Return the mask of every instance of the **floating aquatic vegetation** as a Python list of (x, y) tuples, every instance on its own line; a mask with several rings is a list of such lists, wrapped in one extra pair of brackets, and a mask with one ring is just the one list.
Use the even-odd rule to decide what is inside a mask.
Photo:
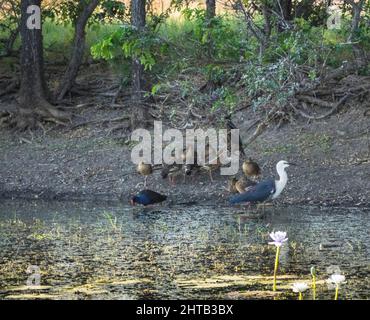
[(273, 291), (276, 291), (276, 278), (279, 262), (280, 249), (281, 247), (288, 239), (286, 236), (286, 232), (276, 231), (277, 232), (272, 232), (269, 234), (273, 241), (268, 243), (276, 246), (276, 253), (274, 271), (274, 276), (273, 287)]

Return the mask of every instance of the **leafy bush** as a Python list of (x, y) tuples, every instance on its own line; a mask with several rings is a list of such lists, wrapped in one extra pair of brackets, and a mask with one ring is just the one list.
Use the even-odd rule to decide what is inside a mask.
[(197, 46), (200, 56), (206, 56), (218, 59), (227, 59), (238, 60), (242, 57), (247, 56), (246, 52), (250, 49), (249, 43), (245, 37), (245, 32), (237, 20), (229, 18), (227, 15), (218, 15), (210, 20), (206, 19), (206, 14), (205, 10), (195, 9), (183, 9), (183, 15), (186, 21), (192, 23), (193, 28), (191, 34)]
[(282, 58), (276, 62), (265, 65), (261, 65), (254, 63), (248, 63), (243, 71), (242, 81), (245, 86), (245, 94), (250, 97), (252, 101), (252, 106), (256, 112), (260, 108), (274, 105), (283, 108), (288, 103), (289, 99), (293, 96), (298, 84), (295, 79), (295, 73), (297, 66), (295, 63), (288, 58)]
[[(57, 23), (60, 23), (66, 25), (75, 23), (79, 14), (85, 5), (85, 1), (75, 0), (66, 0), (57, 5), (50, 4), (43, 11), (43, 16), (51, 19)], [(88, 21), (89, 25), (105, 23), (109, 23), (116, 22), (124, 20), (127, 16), (126, 8), (125, 4), (119, 1), (111, 0), (102, 0)]]
[(134, 58), (139, 60), (144, 67), (145, 70), (151, 70), (161, 55), (164, 55), (169, 45), (161, 39), (155, 32), (147, 29), (140, 31), (129, 25), (122, 25), (122, 27), (110, 34), (108, 36), (101, 40), (91, 48), (91, 52), (94, 58), (102, 58), (106, 60), (111, 60), (119, 58), (130, 59)]

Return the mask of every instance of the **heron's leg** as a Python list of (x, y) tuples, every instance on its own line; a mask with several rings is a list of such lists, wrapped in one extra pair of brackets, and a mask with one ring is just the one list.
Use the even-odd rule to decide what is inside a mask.
[(256, 207), (257, 209), (256, 213), (258, 213), (259, 212), (262, 207), (263, 209), (263, 204), (259, 203), (259, 205), (258, 203)]
[(261, 209), (262, 213), (261, 215), (262, 217), (265, 213), (265, 205), (264, 203), (260, 203), (258, 204), (257, 205), (257, 211), (258, 213)]
[(147, 182), (148, 176), (145, 176), (144, 179), (144, 188), (148, 187), (147, 186)]
[(256, 206), (256, 214), (259, 210), (259, 208), (260, 208), (258, 204)]
[(211, 182), (214, 182), (212, 174), (212, 170), (210, 170), (209, 173), (210, 178)]

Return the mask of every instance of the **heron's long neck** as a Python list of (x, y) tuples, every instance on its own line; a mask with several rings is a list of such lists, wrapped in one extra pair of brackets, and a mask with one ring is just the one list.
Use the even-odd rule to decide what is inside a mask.
[(288, 178), (287, 174), (284, 168), (278, 168), (277, 171), (280, 179), (275, 181), (276, 190), (273, 196), (274, 199), (278, 197), (281, 193), (287, 184)]

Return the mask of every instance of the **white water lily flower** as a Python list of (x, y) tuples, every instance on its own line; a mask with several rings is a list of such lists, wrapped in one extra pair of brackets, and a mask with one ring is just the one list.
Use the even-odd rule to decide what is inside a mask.
[(304, 283), (300, 282), (302, 283), (294, 283), (292, 287), (293, 292), (297, 293), (301, 293), (305, 291), (309, 288), (308, 284)]
[(345, 276), (340, 274), (334, 274), (329, 277), (328, 282), (332, 283), (336, 285), (339, 285), (340, 283), (344, 283), (345, 279)]
[(286, 232), (276, 231), (277, 232), (272, 232), (268, 235), (275, 241), (269, 242), (269, 244), (273, 244), (278, 247), (282, 246), (284, 242), (285, 242), (289, 239), (287, 238), (286, 237)]

